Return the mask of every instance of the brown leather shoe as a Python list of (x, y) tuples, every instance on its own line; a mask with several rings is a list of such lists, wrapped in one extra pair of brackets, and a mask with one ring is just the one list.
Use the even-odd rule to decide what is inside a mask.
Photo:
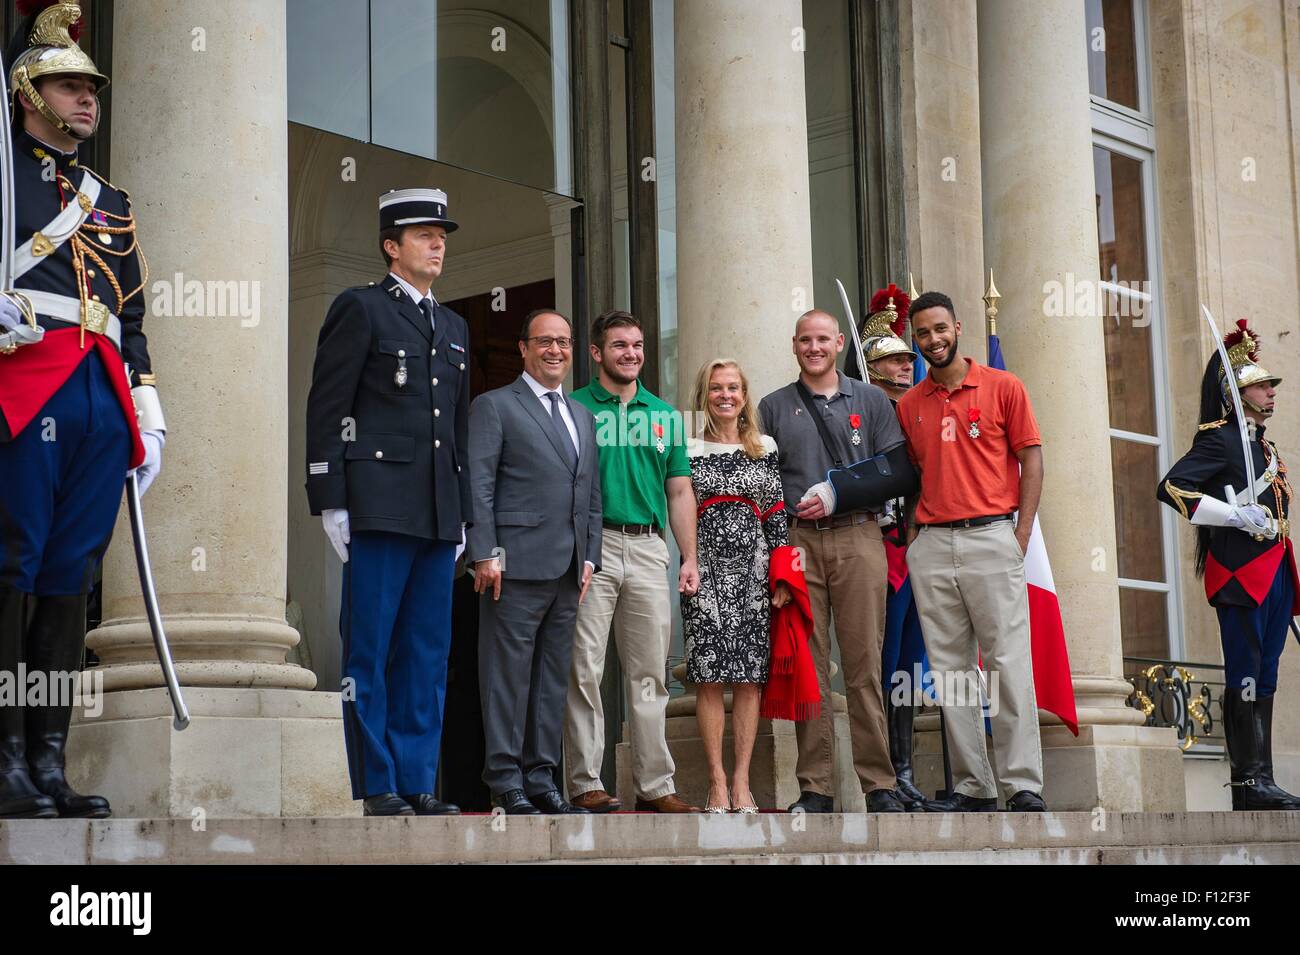
[(690, 805), (673, 792), (657, 799), (647, 800), (638, 797), (635, 804), (636, 810), (661, 813), (700, 813), (702, 809)]
[(622, 803), (602, 789), (598, 789), (585, 792), (571, 799), (570, 804), (596, 814), (618, 811), (622, 809)]

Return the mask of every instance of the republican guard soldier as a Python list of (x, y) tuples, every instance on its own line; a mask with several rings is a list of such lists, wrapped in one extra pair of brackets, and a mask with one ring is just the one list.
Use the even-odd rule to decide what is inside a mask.
[(432, 298), (431, 284), (442, 272), (447, 235), (458, 227), (448, 216), (446, 194), (434, 188), (393, 190), (380, 198), (380, 247), (390, 272), (381, 282), (345, 290), (332, 304), (320, 333), (307, 410), (307, 489), (311, 513), (321, 515), (326, 535), (344, 564), (341, 614), (344, 732), (354, 799), (364, 800), (365, 815), (455, 814), (460, 809), (435, 797), (451, 631), (451, 597), (455, 560), (471, 510), (466, 462), (470, 389), (468, 328), (464, 319)]
[[(1288, 516), (1292, 489), (1276, 445), (1264, 437), (1265, 425), (1274, 412), (1275, 388), (1282, 380), (1259, 365), (1258, 337), (1242, 319), (1224, 341), (1229, 366), (1227, 375), (1219, 352), (1212, 357), (1203, 375), (1199, 427), (1190, 450), (1175, 464), (1156, 489), (1158, 498), (1188, 519), (1197, 529), (1196, 568), (1218, 617), (1226, 673), (1223, 706), (1224, 727), (1230, 766), (1233, 809), (1245, 810), (1300, 810), (1300, 799), (1278, 786), (1273, 778), (1272, 723), (1279, 662), (1294, 615), (1300, 612), (1300, 589)], [(1255, 478), (1253, 494), (1248, 484), (1245, 449), (1249, 448)], [(1232, 391), (1235, 381), (1245, 421), (1236, 416)]]
[[(146, 268), (128, 195), (79, 162), (78, 147), (95, 132), (102, 117), (98, 94), (109, 81), (74, 41), (81, 10), (74, 3), (32, 3), (5, 57), (12, 96), (14, 207), (3, 212), (13, 220), (16, 248), (2, 250), (14, 284), (0, 299), (0, 471), (8, 491), (0, 500), (0, 671), (44, 674), (48, 687), (66, 686), (83, 661), (87, 598), (112, 532), (128, 470), (135, 467), (142, 492), (159, 472), (165, 427), (143, 330)], [(65, 752), (73, 700), (64, 691), (0, 705), (0, 817), (107, 817), (111, 808), (102, 796), (77, 794), (64, 778)]]

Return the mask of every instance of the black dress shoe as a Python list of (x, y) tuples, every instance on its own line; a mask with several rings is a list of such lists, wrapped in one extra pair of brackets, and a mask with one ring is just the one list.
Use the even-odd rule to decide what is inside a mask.
[(451, 803), (443, 802), (435, 798), (432, 794), (425, 793), (410, 795), (403, 795), (399, 797), (414, 810), (416, 815), (459, 815), (461, 811), (459, 807)]
[(541, 814), (539, 810), (528, 798), (523, 789), (512, 789), (492, 798), (493, 805), (502, 808), (507, 815), (534, 815)]
[(364, 798), (364, 816), (408, 816), (415, 815), (415, 810), (404, 800), (395, 793), (385, 793)]
[(976, 798), (960, 792), (956, 792), (942, 800), (927, 800), (922, 811), (935, 813), (956, 812), (995, 812), (997, 808), (997, 798)]
[(832, 813), (834, 804), (832, 797), (810, 791), (802, 791), (799, 799), (788, 808), (789, 812), (801, 811), (811, 813)]
[(895, 790), (887, 789), (872, 790), (868, 795), (867, 800), (868, 806), (867, 811), (873, 813), (903, 813), (907, 811), (902, 801)]
[(1045, 802), (1040, 795), (1031, 791), (1024, 790), (1016, 793), (1007, 801), (1007, 810), (1011, 812), (1046, 812)]
[(557, 790), (552, 790), (530, 797), (531, 804), (544, 814), (590, 814), (589, 810), (575, 806), (564, 800)]

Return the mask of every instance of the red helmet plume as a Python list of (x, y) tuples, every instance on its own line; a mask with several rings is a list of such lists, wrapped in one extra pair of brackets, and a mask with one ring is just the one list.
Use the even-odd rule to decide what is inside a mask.
[(909, 296), (892, 282), (887, 288), (879, 290), (872, 297), (868, 311), (868, 315), (873, 315), (886, 309), (892, 297), (898, 318), (890, 324), (891, 330), (895, 336), (901, 337), (904, 331), (910, 305)]

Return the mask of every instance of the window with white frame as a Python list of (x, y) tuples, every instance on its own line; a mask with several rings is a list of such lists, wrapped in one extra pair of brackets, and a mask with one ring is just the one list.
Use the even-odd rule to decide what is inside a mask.
[(1146, 0), (1085, 0), (1099, 249), (1107, 373), (1123, 653), (1127, 657), (1178, 659), (1183, 653), (1177, 585), (1177, 530), (1172, 514), (1158, 504), (1153, 490), (1170, 463), (1164, 320), (1159, 299), (1159, 248), (1156, 234), (1154, 130), (1151, 111)]

